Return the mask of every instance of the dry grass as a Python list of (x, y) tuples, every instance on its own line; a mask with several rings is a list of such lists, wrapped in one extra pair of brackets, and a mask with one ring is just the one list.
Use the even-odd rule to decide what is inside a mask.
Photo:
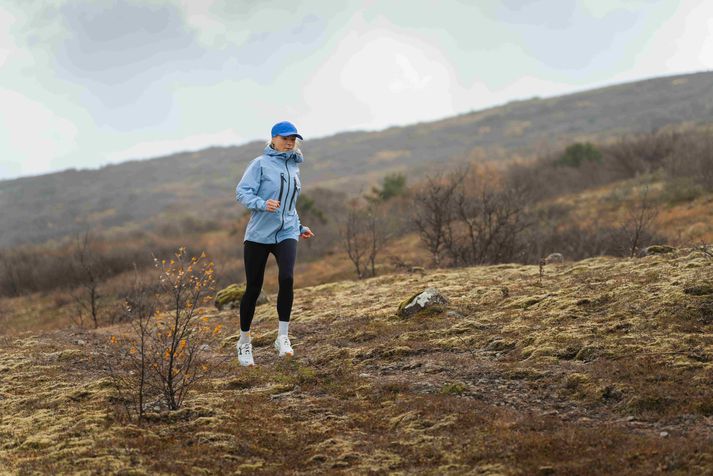
[[(48, 473), (195, 474), (304, 472), (308, 473), (547, 474), (705, 474), (713, 472), (713, 337), (713, 295), (704, 292), (713, 280), (713, 265), (697, 251), (683, 250), (635, 260), (600, 258), (546, 267), (541, 286), (537, 266), (505, 265), (434, 271), (422, 275), (391, 274), (359, 282), (336, 282), (297, 290), (291, 329), (297, 358), (280, 362), (271, 348), (277, 312), (270, 306), (259, 306), (254, 325), (256, 369), (240, 369), (235, 359), (190, 395), (185, 409), (169, 414), (152, 414), (142, 428), (120, 419), (114, 409), (118, 403), (97, 364), (110, 335), (126, 331), (121, 325), (78, 333), (56, 331), (3, 339), (0, 360), (0, 465), (11, 473)], [(401, 299), (431, 285), (450, 298), (449, 313), (419, 314), (405, 320), (394, 315)], [(217, 356), (232, 352), (238, 329), (237, 311), (210, 311), (208, 316), (232, 335), (212, 350)]]

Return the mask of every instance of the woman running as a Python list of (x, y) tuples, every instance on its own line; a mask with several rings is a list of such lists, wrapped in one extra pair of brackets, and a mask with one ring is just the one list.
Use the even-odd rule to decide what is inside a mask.
[(275, 256), (278, 266), (279, 288), (277, 302), (277, 310), (279, 319), (278, 334), (274, 345), (280, 357), (292, 356), (294, 352), (288, 337), (288, 329), (293, 299), (293, 274), (296, 256), (298, 238), (307, 239), (314, 236), (309, 227), (301, 225), (296, 209), (296, 205), (301, 189), (299, 165), (304, 159), (299, 149), (297, 139), (303, 139), (293, 124), (286, 121), (275, 124), (271, 131), (271, 138), (262, 155), (251, 161), (236, 189), (236, 200), (252, 212), (244, 238), (244, 264), (246, 276), (246, 289), (240, 304), (240, 320), (241, 332), (237, 347), (239, 363), (243, 366), (253, 366), (252, 345), (249, 331), (254, 314), (256, 303), (262, 288), (265, 268), (270, 252)]

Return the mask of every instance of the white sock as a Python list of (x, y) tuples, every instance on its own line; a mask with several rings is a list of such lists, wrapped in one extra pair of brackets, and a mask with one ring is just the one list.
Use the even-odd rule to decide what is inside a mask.
[(240, 337), (238, 343), (238, 345), (242, 345), (251, 341), (250, 333), (249, 331), (245, 332), (241, 330), (240, 333)]
[(278, 326), (278, 334), (279, 336), (284, 335), (288, 335), (288, 332), (289, 322), (281, 321), (279, 321)]

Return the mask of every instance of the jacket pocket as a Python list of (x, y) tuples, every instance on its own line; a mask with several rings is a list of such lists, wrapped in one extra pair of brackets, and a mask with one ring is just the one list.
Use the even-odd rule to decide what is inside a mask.
[(296, 210), (296, 198), (297, 198), (300, 187), (298, 181), (296, 177), (294, 177), (294, 181), (292, 193), (288, 210), (293, 214)]
[(287, 180), (286, 179), (284, 173), (281, 172), (280, 175), (281, 176), (279, 194), (277, 199), (280, 203), (280, 206), (283, 206), (282, 200), (282, 196), (284, 188), (284, 186)]

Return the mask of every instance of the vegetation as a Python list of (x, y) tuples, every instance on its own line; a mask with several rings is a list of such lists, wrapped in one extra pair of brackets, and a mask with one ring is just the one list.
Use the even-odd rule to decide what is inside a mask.
[[(529, 159), (554, 154), (557, 158), (569, 144), (589, 142), (597, 146), (616, 137), (710, 123), (710, 110), (705, 106), (713, 101), (713, 73), (707, 72), (646, 80), (555, 98), (520, 101), (439, 121), (372, 132), (352, 132), (307, 142), (304, 147), (307, 159), (301, 167), (305, 185), (338, 190), (353, 195), (369, 189), (388, 174), (408, 174), (409, 184), (418, 181), (432, 168), (447, 168), (464, 161), (507, 161), (514, 157)], [(70, 170), (59, 173), (0, 182), (0, 247), (43, 243), (97, 229), (111, 230), (112, 236), (126, 231), (132, 237), (138, 232), (164, 234), (169, 231), (189, 234), (191, 227), (202, 233), (219, 230), (227, 223), (234, 223), (242, 212), (233, 201), (235, 187), (249, 161), (262, 152), (263, 142), (254, 142), (237, 147), (216, 147), (198, 152), (188, 152), (152, 160), (132, 161), (93, 170)], [(596, 164), (584, 163), (580, 170)]]
[(591, 143), (576, 143), (567, 147), (565, 151), (555, 163), (557, 165), (572, 167), (579, 167), (582, 163), (589, 162), (601, 162), (602, 156), (601, 152)]
[[(310, 472), (374, 472), (577, 474), (677, 472), (683, 474), (711, 473), (710, 433), (713, 290), (713, 165), (711, 125), (684, 125), (611, 137), (638, 114), (625, 108), (627, 87), (563, 98), (527, 101), (431, 124), (317, 141), (303, 172), (336, 189), (312, 188), (297, 203), (302, 223), (313, 227), (318, 238), (301, 243), (293, 328), (297, 359), (279, 362), (270, 347), (276, 335), (274, 306), (260, 306), (255, 321), (256, 369), (240, 369), (232, 355), (239, 327), (234, 311), (212, 308), (212, 288), (243, 281), (241, 241), (248, 215), (225, 196), (235, 185), (226, 170), (235, 166), (235, 148), (87, 171), (0, 183), (4, 243), (14, 243), (33, 226), (46, 226), (38, 242), (0, 250), (0, 294), (4, 337), (0, 337), (0, 465), (18, 473), (105, 472), (288, 472), (297, 468)], [(657, 101), (673, 101), (664, 118), (646, 113), (650, 130), (691, 114), (684, 109), (710, 91), (710, 74), (685, 76), (689, 87), (677, 89), (668, 77), (648, 82)], [(435, 286), (448, 297), (448, 304), (397, 318), (398, 302)], [(534, 130), (563, 130), (570, 131), (529, 158), (518, 147), (532, 143)], [(603, 105), (625, 107), (621, 114), (599, 118), (585, 104), (596, 97)], [(121, 171), (115, 186), (87, 179)], [(265, 291), (274, 294), (278, 285), (269, 263)], [(330, 140), (340, 140), (340, 159), (331, 156)]]
[[(338, 282), (301, 289), (295, 296), (293, 338), (297, 355), (290, 361), (279, 360), (272, 348), (277, 317), (273, 307), (260, 306), (254, 321), (256, 369), (242, 369), (233, 357), (215, 374), (198, 383), (175, 412), (148, 406), (141, 426), (126, 421), (115, 409), (121, 403), (113, 386), (91, 355), (111, 352), (110, 336), (133, 332), (128, 323), (84, 332), (54, 331), (3, 339), (0, 359), (0, 463), (10, 473), (106, 472), (115, 473), (353, 472), (357, 473), (650, 474), (665, 470), (677, 474), (711, 473), (713, 461), (709, 440), (713, 382), (711, 376), (713, 296), (703, 284), (713, 282), (713, 262), (702, 250), (689, 248), (642, 258), (600, 258), (545, 266), (541, 285), (538, 266), (513, 264), (434, 270), (421, 274), (391, 274), (365, 280)], [(445, 312), (396, 319), (397, 303), (428, 285), (443, 291), (451, 302)], [(233, 311), (218, 312), (211, 306), (202, 309), (211, 326), (222, 325), (223, 346), (213, 345), (207, 354), (218, 359), (232, 357), (240, 324)]]
[(148, 404), (160, 409), (177, 410), (181, 407), (188, 392), (200, 380), (206, 378), (211, 369), (210, 362), (205, 357), (214, 337), (220, 333), (222, 325), (211, 325), (202, 305), (213, 301), (214, 276), (213, 263), (207, 261), (205, 254), (188, 259), (185, 248), (180, 248), (169, 262), (156, 260), (156, 267), (160, 270), (155, 295), (137, 281), (132, 294), (126, 301), (126, 314), (131, 323), (130, 332), (123, 336), (111, 335), (111, 351), (104, 362), (128, 415), (142, 421)]

